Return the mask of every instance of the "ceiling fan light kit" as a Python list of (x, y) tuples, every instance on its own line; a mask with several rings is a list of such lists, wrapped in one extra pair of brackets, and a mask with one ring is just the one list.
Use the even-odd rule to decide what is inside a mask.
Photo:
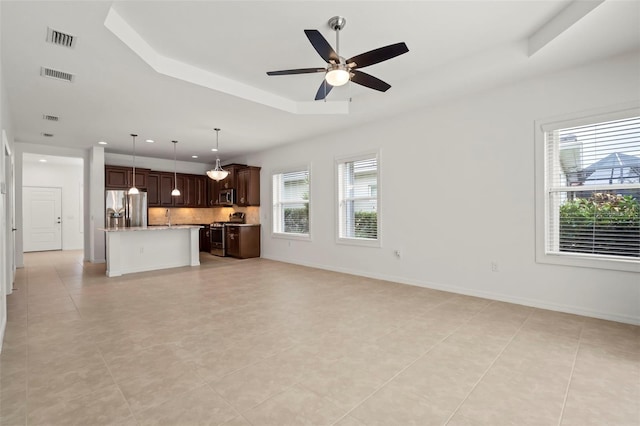
[(308, 68), (274, 71), (267, 72), (268, 76), (314, 73), (325, 72), (325, 79), (321, 84), (316, 94), (315, 100), (324, 100), (333, 87), (343, 85), (350, 81), (355, 83), (385, 93), (391, 86), (387, 83), (358, 69), (385, 61), (408, 52), (408, 48), (404, 42), (389, 45), (360, 54), (345, 60), (339, 53), (339, 34), (346, 24), (346, 18), (339, 16), (335, 16), (328, 20), (329, 27), (336, 32), (336, 49), (334, 50), (318, 30), (304, 30), (305, 34), (316, 51), (327, 64), (326, 68)]

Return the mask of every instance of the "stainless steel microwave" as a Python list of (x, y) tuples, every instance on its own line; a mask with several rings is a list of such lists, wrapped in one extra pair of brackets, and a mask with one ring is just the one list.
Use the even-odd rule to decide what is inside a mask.
[(219, 191), (218, 200), (218, 204), (223, 205), (233, 205), (235, 202), (235, 193), (234, 189), (223, 189)]

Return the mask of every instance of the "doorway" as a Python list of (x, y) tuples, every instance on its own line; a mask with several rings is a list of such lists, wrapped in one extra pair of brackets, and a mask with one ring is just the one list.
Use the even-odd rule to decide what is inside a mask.
[(24, 234), (23, 248), (24, 252), (58, 250), (62, 250), (62, 237), (61, 230), (62, 226), (61, 195), (61, 188), (35, 187), (23, 187), (23, 202)]

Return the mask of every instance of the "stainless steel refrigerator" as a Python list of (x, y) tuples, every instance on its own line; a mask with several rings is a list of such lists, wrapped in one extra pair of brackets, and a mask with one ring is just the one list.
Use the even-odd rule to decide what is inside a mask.
[(146, 227), (148, 214), (147, 205), (147, 193), (140, 191), (140, 193), (135, 195), (129, 195), (127, 190), (106, 190), (106, 205), (105, 227), (110, 228), (135, 227)]

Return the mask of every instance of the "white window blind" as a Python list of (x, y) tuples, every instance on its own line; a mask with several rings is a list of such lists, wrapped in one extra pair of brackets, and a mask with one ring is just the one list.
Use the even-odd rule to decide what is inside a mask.
[(640, 261), (640, 116), (624, 119), (550, 130), (545, 132), (545, 159), (546, 229), (545, 248), (547, 253)]
[(338, 161), (338, 203), (339, 207), (338, 218), (338, 236), (342, 239), (378, 240), (379, 219), (378, 210), (378, 158), (376, 154), (371, 154), (360, 158), (347, 161)]
[(309, 236), (309, 169), (273, 174), (273, 233), (305, 236)]

